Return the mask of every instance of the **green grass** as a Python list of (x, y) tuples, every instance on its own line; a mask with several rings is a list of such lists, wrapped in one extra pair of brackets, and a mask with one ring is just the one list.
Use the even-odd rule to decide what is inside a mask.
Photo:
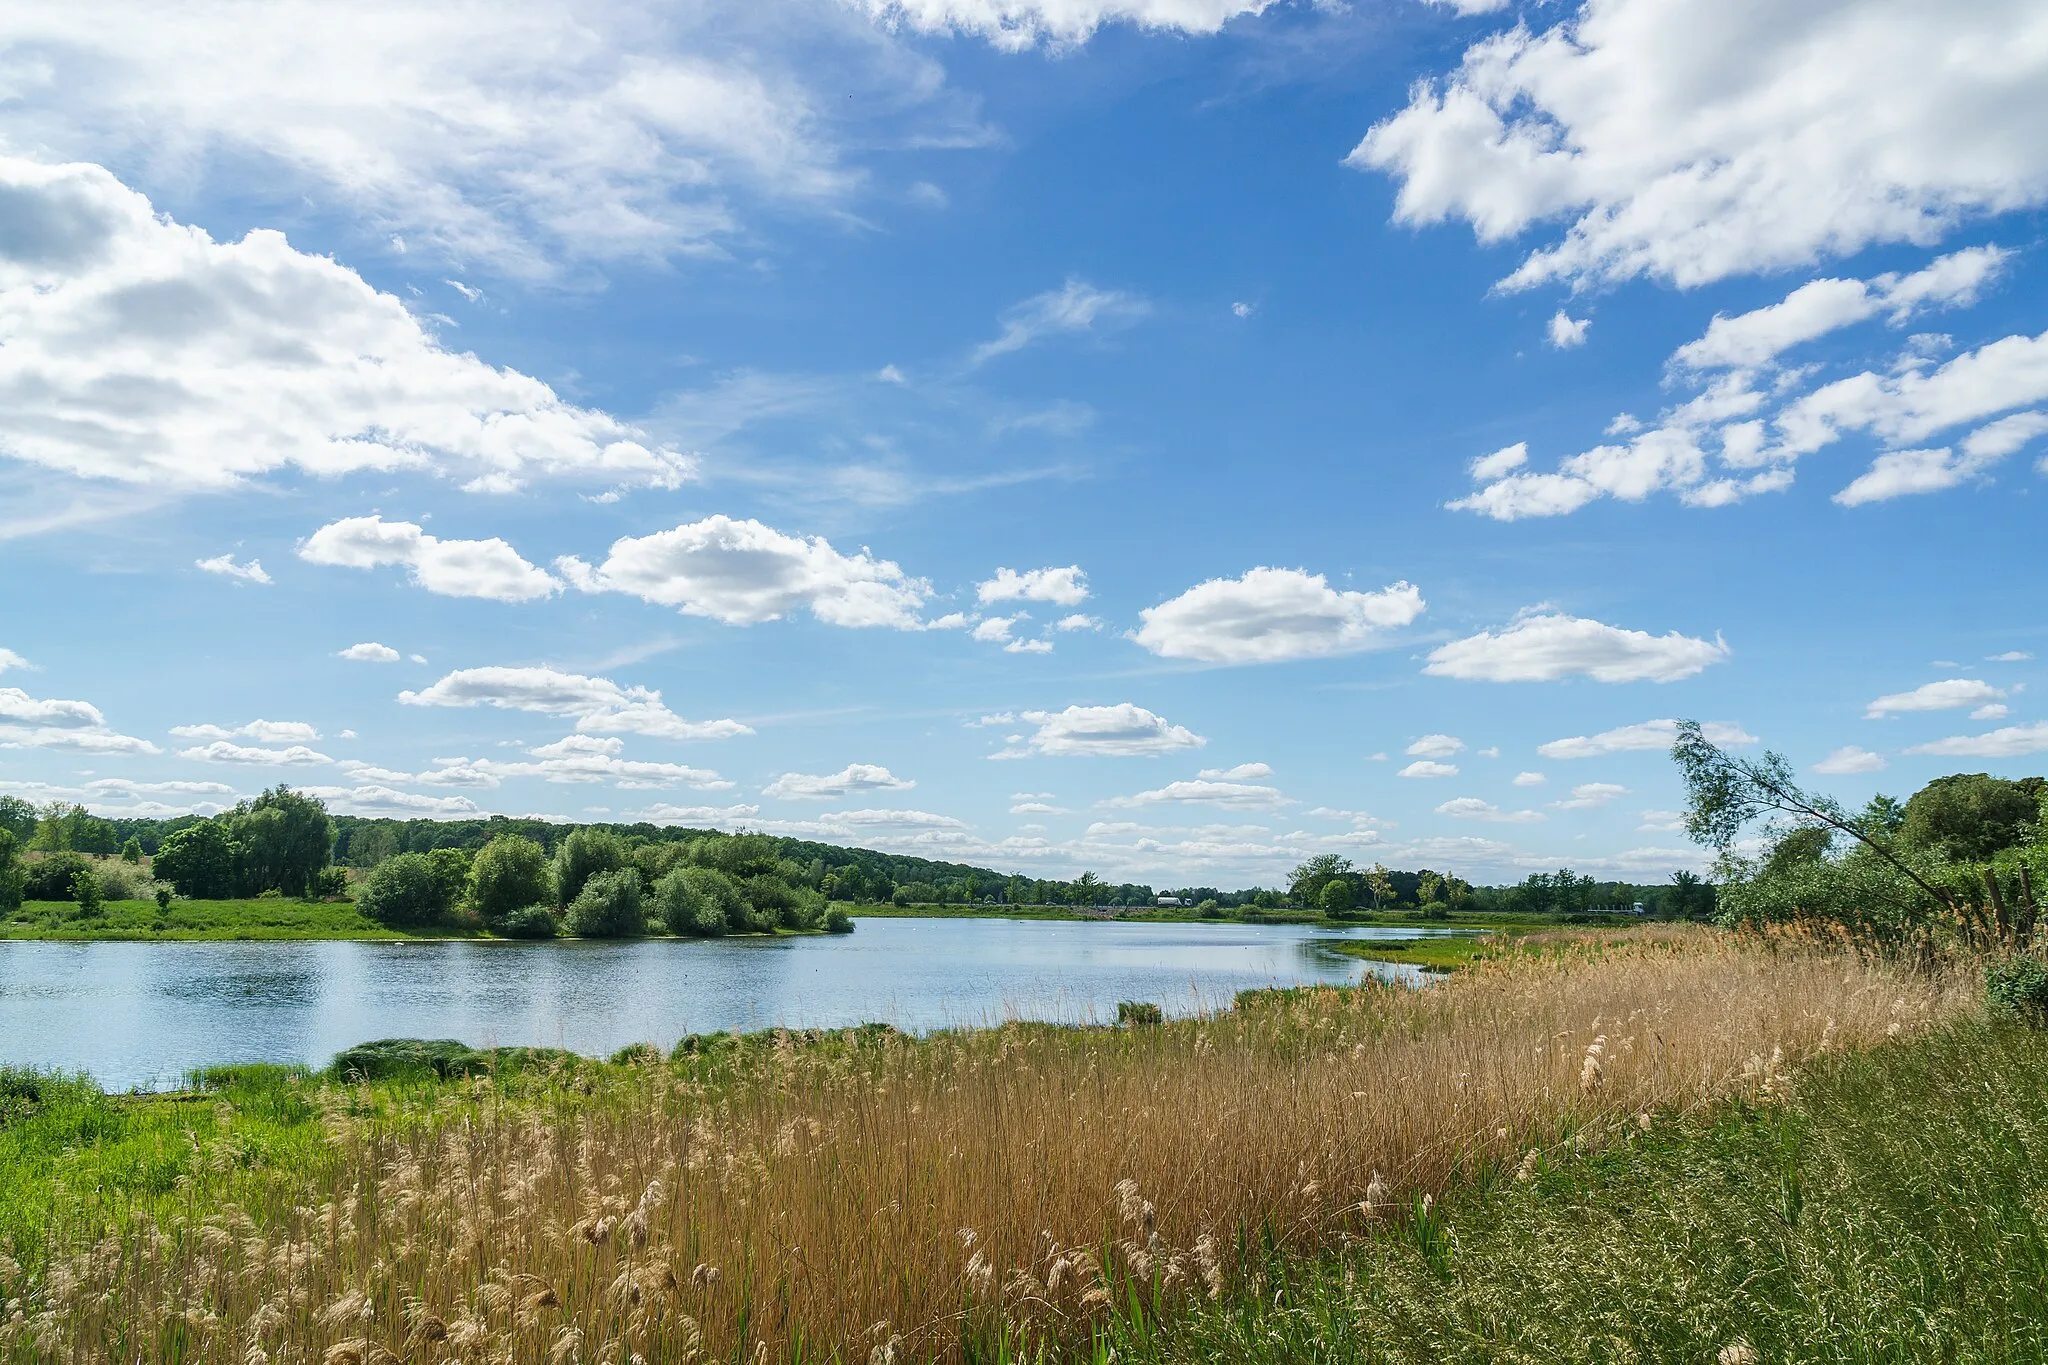
[(1385, 940), (1345, 940), (1326, 942), (1319, 945), (1338, 954), (1370, 961), (1410, 964), (1432, 973), (1448, 972), (1468, 966), (1477, 960), (1500, 951), (1502, 946), (1495, 934), (1461, 934), (1411, 939)]
[[(153, 901), (116, 901), (106, 903), (98, 916), (81, 918), (72, 902), (26, 902), (14, 914), (0, 917), (0, 938), (66, 940), (403, 939), (421, 936), (387, 928), (361, 914), (351, 902), (309, 902), (280, 898), (237, 900), (173, 900), (167, 911), (160, 912)], [(423, 936), (438, 938), (464, 936), (462, 931), (440, 927)]]
[(1730, 1105), (1703, 1119), (1662, 1118), (1591, 1155), (1544, 1158), (1528, 1181), (1507, 1170), (1485, 1173), (1429, 1210), (1410, 1210), (1340, 1255), (1302, 1260), (1243, 1247), (1249, 1282), (1219, 1302), (1162, 1322), (1127, 1314), (1096, 1344), (1095, 1358), (1159, 1365), (1221, 1365), (1225, 1362), (1712, 1362), (1725, 1347), (1747, 1341), (1762, 1362), (1995, 1362), (2048, 1360), (2048, 1033), (2011, 1025), (1978, 1026), (1827, 1063), (1800, 1075), (1788, 1105)]

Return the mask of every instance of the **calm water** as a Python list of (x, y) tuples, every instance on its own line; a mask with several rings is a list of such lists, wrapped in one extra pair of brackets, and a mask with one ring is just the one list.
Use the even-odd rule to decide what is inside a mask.
[[(372, 943), (96, 943), (0, 942), (0, 1061), (89, 1072), (109, 1089), (174, 1086), (194, 1066), (239, 1061), (323, 1062), (348, 1045), (385, 1037), (454, 1037), (472, 1045), (550, 1045), (596, 1056), (642, 1040), (667, 1046), (684, 1033), (772, 1027), (833, 1027), (878, 1020), (911, 1031), (1016, 1018), (1074, 1021), (1112, 1019), (1119, 1000), (1148, 1000), (1178, 1014), (1228, 1003), (1235, 991), (1251, 987), (1355, 980), (1365, 971), (1412, 980), (1414, 968), (1360, 963), (1316, 946), (1340, 935), (1296, 926), (972, 920), (863, 919), (851, 937), (724, 941)], [(1412, 937), (1415, 931), (1353, 929), (1343, 937)]]

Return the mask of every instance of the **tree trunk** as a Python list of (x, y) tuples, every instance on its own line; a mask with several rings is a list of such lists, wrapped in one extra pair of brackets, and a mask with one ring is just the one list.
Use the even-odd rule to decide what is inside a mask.
[(2010, 947), (2013, 941), (2011, 920), (1996, 875), (1987, 865), (1983, 870), (1983, 881), (1994, 913), (1997, 935), (2001, 946)]

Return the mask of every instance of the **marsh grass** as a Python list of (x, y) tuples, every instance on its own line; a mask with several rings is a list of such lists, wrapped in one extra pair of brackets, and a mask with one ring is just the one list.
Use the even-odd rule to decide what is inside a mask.
[[(1131, 1030), (1020, 1025), (913, 1040), (884, 1030), (732, 1042), (613, 1065), (581, 1062), (443, 1082), (430, 1075), (348, 1086), (280, 1072), (249, 1073), (215, 1094), (94, 1109), (111, 1128), (54, 1144), (33, 1119), (0, 1135), (9, 1294), (23, 1303), (0, 1331), (0, 1355), (197, 1361), (380, 1360), (1003, 1359), (1082, 1348), (1107, 1324), (1165, 1320), (1231, 1292), (1272, 1257), (1313, 1254), (1388, 1225), (1423, 1228), (1435, 1259), (1457, 1264), (1456, 1232), (1436, 1211), (1445, 1191), (1546, 1154), (1617, 1149), (1647, 1113), (1686, 1114), (1731, 1097), (1777, 1101), (1799, 1061), (1928, 1029), (1974, 1007), (1968, 973), (1906, 975), (1824, 944), (1672, 930), (1547, 943), (1420, 991), (1373, 986), (1248, 993), (1231, 1013)], [(152, 1150), (154, 1178), (132, 1178)]]
[(1455, 1190), (1431, 1210), (1432, 1228), (1417, 1219), (1377, 1230), (1336, 1255), (1264, 1258), (1222, 1299), (1164, 1322), (1123, 1317), (1104, 1325), (1090, 1355), (1143, 1365), (1203, 1362), (1677, 1361), (1786, 1362), (2041, 1361), (2048, 1353), (2048, 1032), (1972, 1022), (1906, 1044), (1818, 1059), (1802, 1068), (1781, 1104), (1738, 1099), (1700, 1116), (1657, 1115), (1596, 1152), (1555, 1151)]

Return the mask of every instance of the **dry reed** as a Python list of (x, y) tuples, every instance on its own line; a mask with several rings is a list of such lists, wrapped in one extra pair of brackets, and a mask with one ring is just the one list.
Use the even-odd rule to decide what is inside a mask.
[(1134, 1294), (1154, 1308), (1224, 1291), (1245, 1237), (1306, 1249), (1335, 1242), (1375, 1218), (1413, 1215), (1432, 1193), (1488, 1164), (1526, 1172), (1549, 1146), (1617, 1140), (1645, 1114), (1782, 1089), (1792, 1064), (1831, 1047), (1869, 1047), (1969, 1008), (1960, 977), (1903, 973), (1824, 944), (1673, 931), (1501, 960), (1425, 989), (1307, 990), (1260, 997), (1210, 1019), (1121, 1031), (1014, 1026), (975, 1033), (822, 1048), (786, 1043), (733, 1070), (659, 1064), (525, 1094), (483, 1080), (451, 1089), (435, 1114), (401, 1123), (352, 1114), (369, 1106), (345, 1090), (322, 1091), (333, 1159), (317, 1172), (244, 1182), (234, 1203), (112, 1236), (53, 1260), (30, 1299), (0, 1326), (0, 1357), (240, 1362), (770, 1360), (903, 1361), (1075, 1341), (1114, 1299)]

